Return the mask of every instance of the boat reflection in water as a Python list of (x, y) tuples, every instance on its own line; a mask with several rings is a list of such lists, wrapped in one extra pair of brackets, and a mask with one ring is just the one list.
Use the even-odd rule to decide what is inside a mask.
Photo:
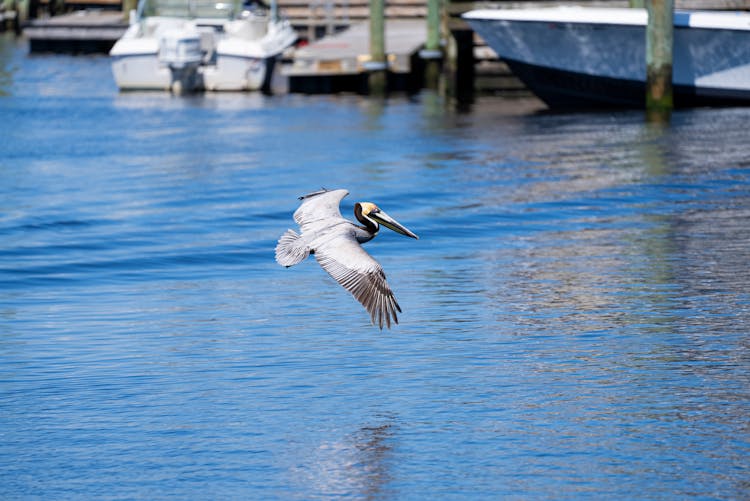
[[(644, 107), (645, 100), (647, 11), (643, 9), (628, 9), (568, 7), (518, 10), (476, 10), (466, 13), (463, 17), (506, 63), (521, 80), (550, 107)], [(750, 13), (728, 12), (682, 12), (674, 13), (673, 81), (675, 105), (679, 107), (750, 104)]]

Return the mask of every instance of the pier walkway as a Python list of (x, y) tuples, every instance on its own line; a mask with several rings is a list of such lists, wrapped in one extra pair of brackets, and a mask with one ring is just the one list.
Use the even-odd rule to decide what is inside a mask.
[[(339, 33), (327, 36), (295, 50), (292, 63), (282, 66), (282, 75), (289, 77), (290, 91), (312, 93), (346, 91), (360, 92), (365, 90), (367, 70), (367, 64), (370, 60), (369, 37), (369, 23), (360, 22)], [(386, 56), (391, 87), (396, 88), (408, 87), (408, 83), (416, 69), (414, 61), (426, 38), (426, 23), (421, 20), (391, 20), (386, 24), (385, 37)]]
[(81, 10), (67, 14), (44, 19), (33, 20), (23, 30), (24, 35), (29, 39), (31, 52), (91, 53), (99, 52), (108, 52), (112, 46), (125, 32), (128, 25), (124, 20), (122, 12), (116, 11), (90, 10)]

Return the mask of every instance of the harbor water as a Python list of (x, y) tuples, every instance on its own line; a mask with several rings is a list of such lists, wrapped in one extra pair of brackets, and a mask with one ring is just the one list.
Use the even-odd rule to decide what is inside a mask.
[[(216, 94), (176, 97), (163, 93), (117, 93), (106, 57), (30, 56), (23, 42), (4, 36), (0, 50), (0, 499), (748, 499), (750, 486), (750, 160), (747, 143), (750, 108), (675, 111), (668, 127), (649, 126), (640, 112), (552, 113), (519, 107), (515, 101), (487, 97), (459, 112), (431, 93), (380, 100), (351, 96)], [(322, 188), (348, 188), (341, 212), (350, 218), (355, 201), (372, 201), (421, 237), (416, 241), (384, 229), (366, 248), (382, 265), (403, 311), (399, 325), (384, 331), (372, 326), (364, 309), (311, 259), (287, 270), (274, 262), (275, 241), (293, 222), (298, 196)]]

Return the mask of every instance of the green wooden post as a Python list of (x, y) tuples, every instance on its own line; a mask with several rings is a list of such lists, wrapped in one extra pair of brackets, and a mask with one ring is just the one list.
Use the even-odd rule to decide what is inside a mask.
[(19, 26), (25, 23), (29, 20), (30, 4), (30, 0), (16, 0), (16, 19)]
[(385, 47), (385, 0), (370, 0), (370, 60), (365, 67), (369, 72), (368, 79), (368, 87), (370, 94), (377, 95), (384, 95), (386, 91), (387, 79), (386, 69), (387, 70)]
[(425, 44), (424, 50), (420, 51), (420, 56), (425, 62), (425, 87), (432, 89), (437, 89), (439, 84), (440, 74), (440, 59), (442, 59), (441, 42), (441, 16), (440, 14), (441, 0), (428, 0), (427, 23), (427, 38)]
[(428, 0), (427, 23), (427, 38), (425, 46), (425, 50), (436, 51), (440, 51), (440, 23), (441, 25), (440, 8), (441, 0)]
[(646, 109), (649, 115), (658, 120), (668, 119), (673, 107), (672, 74), (673, 54), (673, 31), (674, 0), (647, 0), (648, 19), (646, 48)]
[(123, 16), (126, 21), (130, 21), (130, 12), (137, 9), (137, 0), (122, 0), (122, 6)]

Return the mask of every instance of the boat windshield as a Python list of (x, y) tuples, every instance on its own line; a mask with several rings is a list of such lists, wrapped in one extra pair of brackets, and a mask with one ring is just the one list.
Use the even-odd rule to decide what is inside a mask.
[(223, 1), (211, 0), (140, 0), (138, 7), (138, 12), (139, 18), (159, 16), (195, 19), (193, 18), (216, 19), (231, 19), (241, 11), (241, 4), (240, 0), (227, 0)]

